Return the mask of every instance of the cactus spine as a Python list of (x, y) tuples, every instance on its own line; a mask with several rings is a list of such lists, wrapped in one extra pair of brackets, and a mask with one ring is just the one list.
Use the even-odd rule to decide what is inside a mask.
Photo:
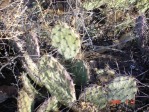
[(25, 73), (23, 73), (21, 77), (22, 82), (23, 86), (21, 90), (19, 91), (18, 100), (17, 98), (18, 104), (18, 111), (21, 112), (32, 112), (33, 110), (34, 104), (34, 100), (36, 96), (36, 95), (38, 92), (36, 90), (31, 84)]
[(28, 78), (26, 73), (23, 73), (21, 77), (21, 78), (23, 85), (22, 89), (24, 89), (28, 94), (33, 95), (40, 94), (38, 92), (33, 86), (30, 82), (30, 80)]

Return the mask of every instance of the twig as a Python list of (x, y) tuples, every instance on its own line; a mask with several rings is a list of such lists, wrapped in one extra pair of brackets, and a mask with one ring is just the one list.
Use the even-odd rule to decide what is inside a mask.
[(149, 104), (146, 105), (141, 107), (136, 110), (135, 112), (137, 112), (148, 106), (149, 106)]

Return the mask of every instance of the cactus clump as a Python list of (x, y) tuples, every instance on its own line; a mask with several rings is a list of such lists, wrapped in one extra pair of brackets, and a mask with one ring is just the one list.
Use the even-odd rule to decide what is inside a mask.
[(106, 93), (102, 88), (101, 86), (94, 85), (91, 87), (86, 88), (84, 92), (81, 94), (79, 99), (85, 101), (92, 103), (100, 109), (102, 109), (106, 107), (107, 103), (108, 102)]
[(39, 66), (40, 76), (42, 80), (42, 82), (47, 89), (51, 94), (52, 96), (56, 96), (57, 100), (65, 105), (67, 105), (75, 101), (76, 100), (74, 84), (73, 85), (73, 81), (70, 76), (66, 70), (55, 58), (51, 57), (49, 59), (49, 57), (45, 55), (44, 57), (43, 55), (40, 61)]
[(75, 30), (74, 30), (65, 23), (61, 23), (60, 25), (57, 25), (53, 28), (51, 33), (52, 45), (53, 46), (58, 49), (58, 52), (62, 55), (63, 55), (65, 59), (70, 59), (76, 57), (76, 56), (79, 52), (81, 47), (81, 43), (80, 39), (79, 34), (76, 33)]
[(38, 67), (36, 63), (34, 63), (34, 62), (31, 58), (27, 53), (24, 53), (24, 57), (26, 62), (24, 63), (27, 65), (25, 65), (27, 69), (29, 72), (29, 74), (28, 74), (33, 81), (40, 86), (44, 86), (43, 85), (40, 78)]
[(135, 99), (135, 96), (137, 92), (138, 88), (137, 89), (137, 84), (135, 78), (127, 76), (119, 76), (121, 77), (116, 77), (112, 82), (108, 84), (108, 101), (116, 100), (120, 100), (121, 102), (125, 102), (127, 100)]

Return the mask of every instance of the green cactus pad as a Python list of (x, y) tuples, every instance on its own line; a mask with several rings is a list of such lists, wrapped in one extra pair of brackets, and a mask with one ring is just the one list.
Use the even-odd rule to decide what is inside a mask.
[(73, 81), (68, 73), (65, 69), (57, 60), (52, 57), (49, 58), (49, 57), (45, 55), (44, 57), (43, 55), (39, 64), (39, 68), (40, 74), (42, 81), (42, 82), (44, 85), (48, 90), (51, 94), (52, 96), (56, 96), (57, 100), (63, 103), (64, 104), (68, 105), (70, 103), (74, 102), (76, 100), (74, 84), (73, 85)]
[(28, 74), (33, 81), (40, 86), (44, 86), (43, 85), (40, 78), (38, 67), (36, 64), (26, 52), (23, 56), (24, 56), (26, 63), (26, 67), (29, 73), (30, 74)]
[(57, 101), (56, 97), (51, 97), (49, 98), (43, 102), (43, 103), (38, 109), (36, 112), (52, 112), (50, 111), (54, 112), (57, 112), (58, 110), (58, 99)]
[(19, 91), (19, 95), (17, 100), (18, 102), (18, 112), (33, 112), (34, 102), (34, 97), (33, 96), (28, 94), (24, 89), (22, 89)]
[(106, 93), (102, 88), (101, 86), (94, 85), (91, 87), (86, 88), (84, 92), (81, 94), (79, 99), (85, 101), (92, 103), (100, 109), (102, 109), (106, 107), (107, 103), (108, 102)]
[(87, 65), (81, 60), (77, 60), (74, 62), (72, 62), (66, 65), (66, 67), (67, 67), (69, 72), (72, 73), (72, 77), (74, 78), (74, 83), (78, 86), (84, 86), (88, 83), (89, 79), (89, 69)]
[(66, 58), (64, 59), (70, 59), (75, 57), (79, 52), (81, 47), (81, 43), (79, 35), (71, 28), (65, 23), (60, 24), (62, 25), (57, 25), (53, 28), (51, 33), (52, 45), (53, 46), (58, 49), (58, 52)]
[(127, 100), (135, 99), (135, 96), (137, 92), (138, 88), (137, 89), (137, 84), (135, 78), (127, 76), (119, 76), (121, 77), (117, 77), (109, 84), (108, 84), (107, 88), (108, 86), (108, 101), (115, 100), (120, 100), (121, 102), (125, 102)]
[(21, 77), (22, 83), (23, 84), (23, 88), (28, 94), (33, 95), (40, 94), (38, 92), (33, 86), (30, 82), (30, 80), (28, 78), (26, 73), (23, 73)]
[(27, 75), (28, 74), (24, 73), (20, 76), (22, 77), (20, 78), (22, 82), (23, 87), (22, 88), (19, 92), (19, 95), (17, 100), (18, 102), (18, 111), (21, 112), (31, 112), (33, 111), (34, 101), (34, 100), (36, 96), (37, 93), (38, 95), (38, 92), (32, 85), (27, 77)]

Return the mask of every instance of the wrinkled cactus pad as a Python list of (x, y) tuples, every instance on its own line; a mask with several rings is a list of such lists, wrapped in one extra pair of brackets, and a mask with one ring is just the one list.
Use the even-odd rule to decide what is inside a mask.
[(22, 81), (23, 88), (28, 94), (33, 95), (40, 94), (38, 92), (33, 86), (30, 82), (30, 80), (28, 78), (26, 73), (23, 73), (21, 77), (20, 78)]
[(49, 59), (49, 57), (45, 55), (44, 57), (43, 55), (40, 61), (39, 66), (40, 76), (42, 80), (42, 82), (47, 89), (51, 94), (52, 96), (56, 96), (56, 97), (58, 101), (63, 103), (64, 104), (68, 105), (70, 103), (74, 102), (76, 100), (74, 84), (73, 85), (73, 81), (70, 76), (66, 70), (55, 58), (51, 57)]
[(102, 87), (100, 86), (94, 85), (91, 87), (86, 88), (84, 92), (82, 93), (81, 94), (79, 99), (85, 101), (92, 103), (100, 109), (102, 109), (106, 107), (108, 100), (107, 102), (107, 97), (106, 93)]
[(121, 77), (116, 77), (112, 82), (108, 84), (108, 99), (109, 101), (114, 100), (120, 100), (121, 102), (125, 102), (127, 100), (135, 99), (135, 96), (138, 90), (137, 86), (137, 82), (136, 82), (135, 78), (127, 76), (119, 76)]
[(40, 106), (36, 112), (52, 112), (50, 111), (54, 112), (52, 111), (57, 112), (58, 110), (58, 101), (55, 96), (53, 97), (51, 97), (45, 100)]
[(79, 52), (81, 47), (81, 43), (80, 39), (79, 34), (75, 32), (75, 30), (70, 27), (65, 23), (61, 23), (61, 25), (57, 25), (53, 28), (51, 33), (52, 45), (53, 46), (58, 49), (58, 52), (62, 55), (63, 55), (65, 59), (70, 59), (75, 57)]
[(34, 97), (33, 96), (28, 94), (24, 89), (22, 89), (19, 91), (19, 95), (17, 100), (18, 102), (18, 112), (33, 112), (34, 102)]
[(88, 64), (86, 64), (81, 60), (76, 60), (76, 61), (69, 63), (67, 63), (66, 68), (68, 68), (68, 72), (72, 73), (72, 76), (74, 80), (74, 83), (78, 86), (85, 86), (89, 81), (89, 77), (90, 79), (89, 74), (89, 67), (86, 65)]

